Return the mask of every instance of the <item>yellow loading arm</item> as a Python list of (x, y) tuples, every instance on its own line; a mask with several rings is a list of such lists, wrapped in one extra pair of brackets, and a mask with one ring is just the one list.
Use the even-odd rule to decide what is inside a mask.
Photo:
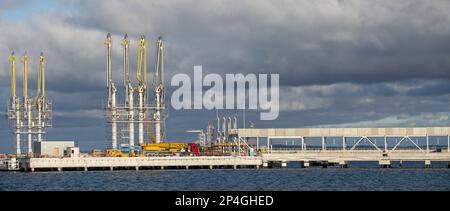
[[(145, 85), (146, 88), (147, 86), (147, 54), (148, 42), (145, 38), (145, 36), (141, 36), (141, 38), (139, 42), (138, 51), (138, 58), (137, 63), (136, 76), (137, 80), (139, 83), (139, 85)], [(143, 74), (143, 78), (141, 78), (142, 76)]]
[(164, 101), (165, 97), (164, 86), (165, 88), (164, 81), (164, 51), (165, 45), (161, 36), (160, 36), (156, 44), (155, 61), (154, 73), (153, 78), (153, 86), (154, 92), (159, 92), (161, 97), (160, 102), (162, 107), (163, 104), (164, 106), (165, 99)]
[(38, 72), (37, 89), (37, 93), (35, 99), (35, 103), (38, 103), (38, 99), (42, 97), (43, 98), (45, 98), (45, 65), (46, 61), (44, 56), (42, 52), (41, 53), (38, 66)]
[(23, 96), (26, 100), (28, 97), (28, 85), (27, 81), (28, 65), (28, 57), (26, 51), (25, 53), (21, 58), (21, 62), (23, 65)]
[(9, 60), (11, 67), (11, 94), (12, 98), (15, 98), (16, 96), (16, 57), (14, 52), (12, 52), (10, 58), (9, 56)]

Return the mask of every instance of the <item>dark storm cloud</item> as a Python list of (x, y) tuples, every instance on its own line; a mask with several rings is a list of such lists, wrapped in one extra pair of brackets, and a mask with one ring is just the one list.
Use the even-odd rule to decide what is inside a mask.
[[(98, 2), (81, 1), (80, 17), (69, 19), (77, 25), (120, 33), (124, 30), (134, 33), (144, 33), (152, 35), (168, 34), (170, 56), (175, 58), (176, 63), (169, 61), (171, 72), (190, 71), (193, 64), (200, 63), (206, 66), (205, 70), (225, 72), (270, 72), (281, 73), (282, 84), (294, 86), (309, 84), (328, 84), (340, 82), (371, 83), (419, 78), (450, 78), (450, 55), (449, 2), (443, 1), (375, 1), (292, 1), (267, 1), (256, 4), (250, 2), (194, 1), (174, 1), (147, 3), (135, 2), (131, 4), (118, 1), (110, 1), (102, 7), (97, 6)], [(124, 15), (116, 15), (118, 10)], [(188, 5), (199, 5), (194, 8)]]
[(438, 97), (444, 95), (450, 94), (450, 81), (447, 81), (440, 80), (436, 81), (432, 82), (434, 83), (425, 84), (422, 86), (411, 89), (407, 94), (413, 96), (427, 96)]

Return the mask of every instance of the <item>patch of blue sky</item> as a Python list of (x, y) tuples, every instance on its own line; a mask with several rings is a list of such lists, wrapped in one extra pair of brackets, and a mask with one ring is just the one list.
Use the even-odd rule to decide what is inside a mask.
[(5, 10), (3, 10), (1, 16), (6, 19), (12, 21), (20, 21), (31, 17), (32, 14), (37, 12), (54, 11), (58, 9), (63, 8), (62, 3), (55, 0), (40, 0), (36, 1), (18, 1), (18, 5), (16, 5)]

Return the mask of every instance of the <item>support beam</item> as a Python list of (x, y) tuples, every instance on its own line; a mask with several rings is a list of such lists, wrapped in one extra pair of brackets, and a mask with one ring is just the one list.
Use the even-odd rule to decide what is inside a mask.
[(302, 152), (306, 151), (305, 150), (305, 141), (303, 135), (301, 138), (301, 142)]
[(256, 139), (256, 152), (260, 151), (259, 150), (259, 136), (257, 136)]
[(325, 144), (325, 138), (326, 137), (322, 136), (322, 143), (321, 141), (322, 147), (322, 151), (325, 151), (325, 147), (326, 149)]
[(344, 152), (346, 149), (346, 138), (344, 135), (342, 141), (342, 145)]

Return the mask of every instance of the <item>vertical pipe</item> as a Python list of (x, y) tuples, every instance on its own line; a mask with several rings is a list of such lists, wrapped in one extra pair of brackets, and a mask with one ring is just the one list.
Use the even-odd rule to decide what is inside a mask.
[(303, 137), (300, 137), (300, 140), (302, 141), (301, 145), (302, 143), (302, 152), (305, 151), (305, 137), (301, 136)]
[(143, 123), (144, 119), (144, 108), (143, 110), (144, 104), (144, 87), (141, 86), (139, 89), (139, 112), (138, 116), (139, 120), (138, 127), (138, 143), (140, 144), (144, 143), (144, 127)]
[(32, 152), (32, 133), (31, 135), (32, 129), (32, 116), (31, 103), (29, 98), (28, 97), (28, 83), (27, 79), (28, 69), (28, 57), (26, 51), (21, 60), (23, 65), (23, 90), (24, 106), (26, 110), (28, 126), (28, 131), (27, 129), (28, 137), (28, 153), (31, 154)]
[(241, 140), (239, 136), (238, 139), (238, 154), (241, 155), (240, 152), (241, 154)]
[(156, 112), (154, 116), (155, 120), (156, 120), (155, 127), (155, 141), (156, 143), (160, 143), (161, 141), (161, 114), (160, 110), (161, 106), (161, 92), (155, 92), (156, 102)]
[(231, 117), (228, 117), (228, 131), (227, 129), (228, 133), (229, 133), (232, 128), (232, 121)]
[(45, 97), (45, 90), (44, 92), (45, 84), (44, 86), (45, 80), (42, 78), (46, 76), (42, 73), (45, 69), (45, 58), (42, 52), (41, 53), (38, 68), (38, 83), (36, 100), (38, 113), (37, 116), (37, 127), (38, 131), (37, 136), (38, 136), (37, 140), (38, 142), (42, 142), (43, 129), (42, 127), (43, 123), (42, 121), (44, 97)]
[(388, 148), (387, 143), (387, 136), (384, 136), (384, 150), (386, 153)]
[(223, 133), (222, 137), (223, 139), (222, 138), (223, 144), (227, 138), (226, 127), (226, 119), (227, 118), (223, 117), (222, 128), (222, 135)]
[(234, 116), (234, 120), (233, 129), (237, 129), (237, 118), (238, 117)]
[(325, 138), (326, 137), (322, 136), (322, 143), (321, 141), (322, 145), (322, 151), (325, 151)]
[(112, 78), (112, 41), (110, 33), (108, 33), (106, 40), (105, 38), (106, 53), (106, 57), (107, 69), (106, 73), (107, 77), (108, 101), (108, 108), (110, 109), (111, 113), (111, 145), (112, 149), (117, 149), (117, 115), (116, 102), (117, 90), (114, 85)]
[(153, 88), (156, 104), (156, 108), (154, 116), (155, 120), (156, 120), (155, 125), (155, 133), (156, 131), (155, 137), (157, 143), (161, 142), (162, 136), (161, 124), (163, 120), (161, 117), (162, 109), (164, 109), (164, 72), (164, 62), (163, 58), (164, 52), (164, 46), (163, 41), (161, 35), (156, 43), (156, 48), (155, 57), (156, 55), (153, 79)]
[(429, 137), (430, 136), (426, 135), (426, 146), (427, 154), (429, 151)]
[(21, 123), (20, 106), (16, 107), (16, 132), (15, 130), (16, 136), (16, 154), (20, 155), (21, 154), (20, 143), (20, 133)]
[(42, 125), (42, 100), (43, 99), (39, 100), (37, 106), (38, 106), (37, 123), (38, 135), (37, 133), (38, 138), (37, 140), (38, 142), (42, 142), (42, 132), (43, 134)]
[(129, 86), (128, 90), (129, 90), (128, 97), (129, 105), (128, 109), (129, 111), (128, 116), (129, 124), (128, 122), (129, 130), (129, 142), (130, 148), (134, 146), (134, 105), (133, 100), (134, 102), (133, 93), (133, 89), (129, 83), (130, 88)]
[(343, 148), (344, 152), (346, 149), (346, 138), (347, 137), (343, 136), (343, 141), (342, 139), (343, 142), (343, 146), (342, 144)]
[(269, 154), (270, 152), (270, 138), (268, 135), (267, 140), (267, 150)]
[(32, 126), (33, 128), (32, 116), (31, 101), (28, 100), (27, 104), (27, 108), (28, 130), (28, 152), (30, 155), (33, 151), (32, 150)]
[(110, 103), (112, 91), (111, 90), (112, 74), (111, 65), (111, 51), (112, 41), (110, 33), (108, 33), (106, 38), (104, 42), (105, 47), (106, 61), (106, 84), (108, 91), (108, 107), (112, 106), (110, 104)]
[(447, 135), (447, 140), (448, 144), (447, 147), (449, 153), (450, 151), (450, 135)]
[(112, 89), (111, 102), (111, 122), (112, 142), (112, 149), (117, 149), (117, 115), (116, 102), (117, 90), (113, 85)]
[(256, 139), (257, 144), (256, 145), (256, 150), (258, 153), (259, 149), (259, 136), (257, 136)]
[(220, 145), (221, 141), (221, 137), (220, 122), (220, 116), (219, 118), (218, 114), (216, 115), (217, 119), (217, 127), (216, 131), (217, 129), (216, 133), (217, 135), (216, 140)]
[(11, 66), (11, 97), (12, 109), (14, 110), (15, 114), (16, 125), (15, 129), (16, 141), (16, 154), (19, 155), (21, 154), (20, 137), (20, 130), (21, 126), (20, 124), (21, 120), (20, 109), (20, 101), (18, 97), (16, 95), (16, 59), (15, 54), (13, 51), (9, 59)]
[(128, 97), (129, 89), (128, 91), (130, 82), (131, 83), (130, 79), (129, 62), (129, 47), (130, 41), (128, 40), (128, 36), (129, 35), (125, 34), (121, 44), (122, 44), (123, 48), (123, 66), (124, 70), (123, 75), (123, 87), (124, 85), (126, 95), (125, 96), (125, 105), (127, 105), (128, 104), (129, 96)]

